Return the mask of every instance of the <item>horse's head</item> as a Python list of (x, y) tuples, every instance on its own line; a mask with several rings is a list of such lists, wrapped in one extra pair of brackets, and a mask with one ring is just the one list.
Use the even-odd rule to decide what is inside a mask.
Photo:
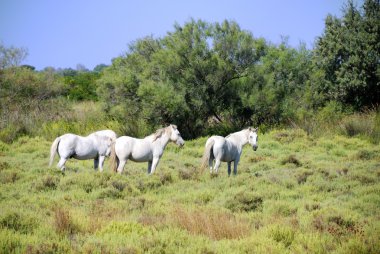
[(168, 128), (170, 128), (171, 131), (170, 140), (175, 143), (179, 146), (182, 147), (184, 144), (185, 143), (178, 130), (176, 125), (171, 124)]
[(248, 141), (249, 143), (252, 147), (254, 151), (256, 151), (258, 147), (258, 139), (257, 130), (259, 129), (250, 127), (247, 129), (249, 130)]

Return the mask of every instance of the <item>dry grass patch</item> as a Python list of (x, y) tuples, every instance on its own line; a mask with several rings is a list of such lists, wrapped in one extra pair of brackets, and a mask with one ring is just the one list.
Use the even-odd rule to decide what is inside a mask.
[(239, 239), (247, 236), (250, 232), (250, 227), (248, 222), (237, 218), (233, 215), (229, 213), (218, 212), (213, 210), (208, 209), (192, 210), (186, 210), (180, 207), (176, 207), (172, 212), (171, 218), (174, 224), (186, 230), (192, 234), (200, 235), (204, 235), (210, 238), (215, 240), (228, 239)]
[(72, 234), (76, 232), (77, 231), (77, 227), (74, 223), (71, 216), (69, 211), (59, 207), (54, 210), (54, 219), (53, 224), (55, 229), (57, 233), (62, 234)]

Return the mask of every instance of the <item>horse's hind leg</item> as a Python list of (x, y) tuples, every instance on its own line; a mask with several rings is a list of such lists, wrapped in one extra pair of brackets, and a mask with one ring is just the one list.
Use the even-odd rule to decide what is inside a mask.
[(94, 170), (97, 170), (99, 165), (99, 157), (95, 157), (97, 158), (94, 158)]
[(120, 175), (123, 171), (123, 169), (127, 161), (128, 160), (123, 160), (119, 159), (119, 163), (117, 169), (117, 171)]
[(215, 173), (218, 173), (218, 169), (220, 165), (221, 162), (220, 159), (216, 159), (215, 166), (214, 167)]
[(228, 176), (230, 176), (231, 172), (231, 162), (229, 162), (227, 163), (228, 167)]
[(213, 159), (210, 155), (209, 161), (208, 165), (209, 163), (210, 173), (212, 173), (213, 167)]
[(64, 158), (61, 157), (57, 165), (58, 169), (59, 167), (61, 171), (64, 171), (65, 169), (65, 164), (67, 160), (68, 159)]

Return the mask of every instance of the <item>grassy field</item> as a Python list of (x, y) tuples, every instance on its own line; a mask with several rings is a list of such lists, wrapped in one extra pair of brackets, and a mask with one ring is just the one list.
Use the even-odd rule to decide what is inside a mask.
[(210, 176), (208, 171), (201, 172), (199, 168), (206, 138), (188, 141), (182, 150), (171, 144), (167, 147), (154, 176), (147, 176), (147, 163), (128, 162), (122, 176), (109, 171), (108, 159), (103, 174), (92, 170), (92, 161), (69, 160), (64, 175), (57, 168), (47, 168), (49, 151), (52, 140), (37, 138), (21, 138), (9, 145), (0, 142), (0, 253), (346, 253), (380, 253), (380, 147), (360, 139), (335, 136), (316, 138), (309, 137), (301, 130), (277, 130), (259, 136), (259, 149), (255, 152), (249, 147), (245, 147), (238, 170), (238, 176), (228, 177), (225, 163), (223, 163), (218, 176)]

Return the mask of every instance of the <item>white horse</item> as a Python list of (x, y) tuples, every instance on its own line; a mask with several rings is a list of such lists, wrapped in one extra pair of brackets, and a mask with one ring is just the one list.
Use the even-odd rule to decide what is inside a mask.
[(173, 142), (180, 146), (184, 146), (184, 141), (181, 136), (180, 133), (175, 125), (169, 125), (169, 126), (158, 130), (153, 134), (142, 139), (139, 139), (127, 136), (123, 136), (116, 139), (116, 142), (112, 145), (111, 158), (111, 163), (113, 166), (114, 171), (116, 171), (121, 174), (128, 159), (129, 159), (135, 162), (148, 162), (148, 174), (153, 174), (163, 153), (165, 148), (169, 141)]
[(52, 165), (55, 155), (58, 152), (60, 159), (57, 166), (64, 172), (66, 161), (70, 158), (74, 158), (80, 160), (94, 159), (94, 167), (95, 171), (99, 167), (100, 172), (104, 171), (103, 170), (103, 164), (106, 156), (109, 156), (111, 152), (111, 147), (112, 143), (116, 140), (116, 133), (111, 130), (101, 130), (93, 133), (85, 137), (69, 133), (56, 138), (51, 146), (49, 167)]
[[(258, 142), (257, 129), (251, 127), (240, 131), (233, 133), (229, 135), (225, 138), (221, 136), (213, 136), (208, 139), (205, 146), (205, 150), (202, 161), (202, 168), (206, 167), (207, 161), (210, 169), (210, 173), (212, 173), (214, 168), (216, 174), (221, 162), (228, 162), (228, 175), (232, 174), (231, 173), (231, 162), (234, 161), (234, 174), (237, 175), (237, 166), (239, 162), (241, 155), (243, 146), (248, 143), (252, 146), (253, 150), (256, 151), (258, 147), (257, 140)], [(213, 168), (213, 163), (214, 159), (216, 162)]]

